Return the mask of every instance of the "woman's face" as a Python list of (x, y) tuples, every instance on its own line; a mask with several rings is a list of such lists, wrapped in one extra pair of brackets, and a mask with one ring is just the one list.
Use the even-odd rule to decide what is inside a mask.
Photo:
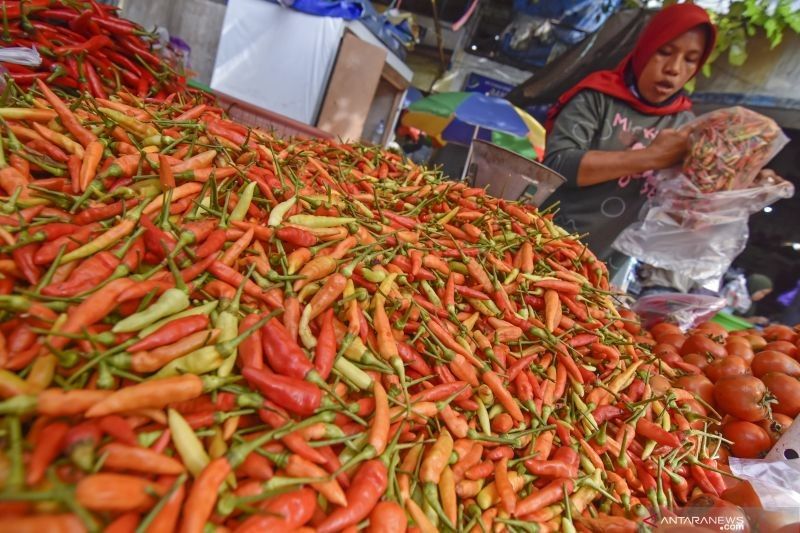
[(657, 104), (665, 101), (677, 92), (692, 78), (699, 68), (705, 47), (707, 36), (705, 31), (701, 28), (696, 28), (685, 33), (658, 49), (654, 55), (649, 59), (637, 81), (637, 85), (640, 95), (649, 102)]

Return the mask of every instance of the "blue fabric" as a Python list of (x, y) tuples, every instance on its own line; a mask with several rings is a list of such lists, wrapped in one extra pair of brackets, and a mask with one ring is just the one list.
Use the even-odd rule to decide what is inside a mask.
[(351, 20), (360, 19), (364, 12), (364, 3), (360, 1), (332, 0), (280, 0), (280, 3), (291, 8), (311, 15), (342, 18), (346, 20)]
[(519, 136), (526, 136), (530, 131), (518, 113), (508, 101), (475, 93), (471, 93), (470, 97), (464, 100), (458, 107), (455, 112), (456, 117), (461, 121), (487, 128), (501, 131)]

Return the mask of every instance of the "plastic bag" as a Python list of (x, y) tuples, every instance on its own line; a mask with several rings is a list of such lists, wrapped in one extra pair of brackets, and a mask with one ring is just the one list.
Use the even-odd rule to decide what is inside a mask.
[(6, 48), (0, 48), (0, 62), (11, 63), (31, 67), (37, 67), (42, 63), (42, 59), (38, 51), (35, 47), (28, 48), (24, 47), (10, 47)]
[(739, 106), (717, 110), (704, 114), (683, 127), (690, 128), (689, 140), (690, 148), (682, 166), (682, 173), (701, 191), (705, 193), (728, 190), (749, 188), (760, 170), (790, 141), (773, 119)]
[(679, 272), (702, 285), (712, 285), (718, 282), (735, 257), (743, 251), (748, 239), (748, 217), (781, 198), (790, 198), (794, 193), (794, 187), (790, 182), (767, 179), (755, 182), (750, 188), (704, 193), (690, 180), (678, 171), (672, 169), (656, 174), (656, 193), (643, 210), (644, 216), (623, 231), (612, 246), (618, 250), (652, 266)]
[(695, 294), (666, 293), (643, 296), (638, 299), (632, 307), (633, 311), (640, 315), (644, 326), (648, 328), (657, 323), (665, 321), (674, 322), (684, 331), (711, 318), (719, 311), (725, 307), (726, 300), (715, 296)]
[(731, 275), (729, 280), (725, 283), (720, 291), (720, 297), (726, 300), (726, 308), (736, 311), (740, 313), (744, 313), (751, 307), (752, 303), (748, 290), (745, 276), (741, 273), (736, 273)]
[(732, 473), (743, 480), (749, 482), (759, 499), (764, 510), (772, 516), (770, 521), (773, 525), (796, 523), (800, 520), (800, 460), (796, 459), (789, 460), (782, 458), (775, 460), (741, 459), (734, 457), (729, 457), (729, 464)]

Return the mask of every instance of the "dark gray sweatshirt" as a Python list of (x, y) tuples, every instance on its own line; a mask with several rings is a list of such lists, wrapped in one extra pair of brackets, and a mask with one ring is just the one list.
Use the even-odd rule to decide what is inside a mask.
[(555, 220), (568, 231), (590, 234), (585, 240), (593, 252), (601, 259), (606, 259), (611, 255), (613, 241), (627, 226), (636, 221), (641, 208), (654, 189), (651, 171), (642, 175), (625, 177), (589, 187), (577, 187), (577, 177), (580, 161), (588, 150), (616, 151), (643, 148), (650, 144), (661, 129), (676, 128), (692, 119), (693, 115), (689, 111), (663, 116), (646, 115), (638, 112), (622, 101), (593, 90), (584, 90), (577, 94), (559, 113), (551, 133), (547, 136), (545, 164), (563, 175), (568, 181), (547, 200), (547, 205), (560, 200), (560, 211)]

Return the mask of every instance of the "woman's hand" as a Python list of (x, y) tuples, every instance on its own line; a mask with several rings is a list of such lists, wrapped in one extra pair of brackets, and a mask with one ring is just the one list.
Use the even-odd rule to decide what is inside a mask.
[(685, 128), (680, 130), (672, 129), (665, 129), (661, 131), (653, 141), (645, 150), (652, 161), (654, 170), (669, 168), (682, 162), (688, 149), (688, 140), (689, 130)]
[(774, 171), (770, 169), (762, 169), (758, 174), (754, 182), (756, 184), (762, 184), (764, 183), (772, 185), (786, 180), (780, 176)]

